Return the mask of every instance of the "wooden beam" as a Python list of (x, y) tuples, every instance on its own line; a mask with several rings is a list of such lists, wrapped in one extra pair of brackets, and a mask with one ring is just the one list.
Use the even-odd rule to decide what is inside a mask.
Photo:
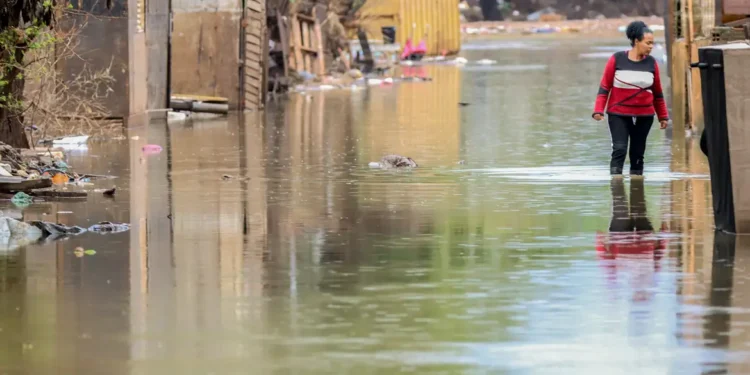
[(317, 53), (315, 58), (316, 60), (317, 70), (319, 75), (324, 75), (326, 70), (325, 65), (325, 57), (323, 49), (322, 34), (321, 30), (320, 23), (316, 20), (314, 27), (315, 42), (317, 49)]
[[(301, 50), (308, 50), (310, 45), (310, 27), (308, 22), (301, 22), (302, 34), (302, 43), (300, 47)], [(311, 58), (309, 54), (303, 54), (304, 62), (304, 70), (308, 72), (312, 73), (311, 64)]]
[(282, 47), (282, 51), (284, 64), (284, 75), (287, 76), (289, 75), (289, 67), (290, 63), (289, 56), (289, 34), (287, 24), (282, 14), (277, 10), (276, 13), (278, 27), (279, 29)]
[(300, 48), (303, 44), (300, 26), (300, 24), (297, 13), (293, 14), (291, 19), (292, 37), (293, 38), (292, 45), (293, 50), (294, 54), (295, 63), (295, 67), (298, 71), (305, 69), (302, 55), (302, 51)]
[(687, 79), (688, 87), (687, 97), (688, 111), (688, 118), (686, 122), (686, 127), (688, 126), (692, 129), (694, 125), (695, 112), (693, 107), (691, 98), (693, 97), (692, 73), (689, 67), (693, 56), (694, 33), (693, 14), (693, 0), (684, 0), (687, 2), (688, 32), (686, 40), (687, 41), (688, 65), (687, 73), (688, 75)]

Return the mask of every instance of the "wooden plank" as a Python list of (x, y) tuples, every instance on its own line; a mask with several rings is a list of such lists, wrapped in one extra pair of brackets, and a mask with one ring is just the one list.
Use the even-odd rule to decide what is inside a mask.
[(259, 88), (261, 87), (260, 83), (254, 82), (262, 79), (262, 71), (252, 71), (248, 70), (245, 74), (245, 79), (249, 80), (253, 80), (253, 85)]
[(245, 56), (245, 61), (248, 62), (253, 62), (260, 63), (260, 56), (247, 50), (246, 49)]
[(317, 55), (318, 54), (318, 50), (316, 48), (312, 48), (308, 46), (302, 46), (301, 45), (300, 50), (305, 53)]
[(259, 46), (261, 46), (261, 37), (258, 35), (246, 34), (246, 44), (251, 44)]
[(750, 131), (748, 127), (750, 120), (750, 69), (747, 69), (747, 62), (750, 57), (750, 48), (734, 50), (730, 49), (724, 50), (724, 65), (726, 100), (726, 116), (729, 140), (729, 146), (736, 229), (738, 234), (750, 234), (750, 192), (746, 187), (750, 182)]
[(245, 72), (245, 76), (248, 78), (257, 79), (261, 78), (262, 74), (262, 70), (260, 69), (247, 69)]
[[(310, 30), (309, 23), (303, 21), (302, 25), (302, 39), (303, 37), (302, 46), (303, 46), (302, 50), (307, 51), (311, 43)], [(311, 64), (311, 58), (309, 54), (303, 54), (304, 62), (304, 70), (308, 72), (312, 73)]]
[(298, 19), (307, 23), (314, 23), (315, 21), (316, 20), (312, 17), (308, 16), (304, 14), (297, 14)]
[(30, 180), (26, 180), (20, 177), (0, 177), (0, 191), (5, 192), (9, 192), (28, 191), (38, 189), (47, 188), (52, 186), (52, 180), (49, 178), (43, 178)]
[(257, 89), (261, 88), (260, 87), (260, 83), (258, 80), (259, 77), (258, 76), (246, 75), (247, 78), (249, 78), (245, 83), (245, 87), (253, 87)]
[(258, 99), (263, 96), (263, 76), (262, 72), (267, 64), (267, 48), (265, 12), (265, 0), (249, 0), (245, 2), (246, 6), (246, 17), (248, 24), (245, 30), (245, 40), (244, 45), (245, 49), (242, 82), (243, 86), (241, 90), (246, 110), (258, 110), (263, 108), (263, 101)]
[(255, 105), (253, 106), (257, 109), (257, 105), (261, 103), (260, 97), (256, 94), (258, 94), (258, 90), (256, 88), (252, 88), (249, 90), (245, 90), (245, 100)]
[[(263, 72), (261, 83), (260, 95), (258, 108), (261, 109), (265, 108), (265, 103), (267, 102), (268, 88), (269, 65), (267, 62), (269, 58), (270, 50), (269, 41), (271, 37), (269, 29), (264, 21), (263, 33), (264, 39), (262, 55), (266, 61), (261, 68)], [(265, 13), (263, 15), (265, 18)]]
[(212, 96), (219, 96), (228, 98), (230, 108), (236, 109), (241, 101), (238, 85), (238, 56), (240, 56), (241, 37), (240, 18), (234, 18), (234, 13), (224, 12), (215, 13), (174, 13), (174, 30), (172, 34), (172, 57), (171, 64), (172, 78), (171, 85), (173, 92)]
[(262, 69), (249, 69), (249, 68), (245, 70), (245, 76), (248, 78), (260, 78), (262, 75)]
[(260, 14), (264, 14), (265, 12), (264, 6), (262, 2), (251, 1), (247, 1), (246, 4), (247, 9), (252, 10), (250, 11), (256, 12)]
[(284, 72), (285, 76), (289, 76), (289, 38), (288, 29), (284, 18), (278, 10), (276, 11), (277, 23), (279, 29), (282, 46), (282, 50), (284, 65)]
[(325, 56), (323, 50), (322, 34), (320, 24), (316, 21), (314, 27), (314, 38), (316, 46), (317, 52), (315, 59), (316, 63), (317, 72), (321, 77), (326, 73), (325, 62)]
[(302, 52), (297, 46), (302, 46), (302, 38), (300, 26), (299, 22), (297, 18), (297, 14), (296, 13), (291, 16), (292, 40), (293, 50), (295, 62), (295, 66), (297, 70), (303, 70), (304, 68)]
[(245, 96), (246, 103), (251, 103), (245, 107), (249, 109), (249, 110), (256, 109), (260, 109), (261, 105), (261, 100), (260, 100), (258, 95), (257, 94), (257, 90), (255, 90), (251, 93), (250, 93), (246, 91)]

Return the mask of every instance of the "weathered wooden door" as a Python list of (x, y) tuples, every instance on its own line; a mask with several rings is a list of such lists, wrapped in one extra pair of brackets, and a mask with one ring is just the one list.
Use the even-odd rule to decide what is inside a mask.
[(244, 26), (244, 48), (240, 48), (244, 53), (244, 62), (241, 82), (243, 82), (242, 86), (243, 110), (259, 110), (264, 108), (266, 90), (267, 92), (266, 73), (268, 54), (268, 47), (266, 21), (266, 7), (265, 0), (245, 0), (243, 28)]

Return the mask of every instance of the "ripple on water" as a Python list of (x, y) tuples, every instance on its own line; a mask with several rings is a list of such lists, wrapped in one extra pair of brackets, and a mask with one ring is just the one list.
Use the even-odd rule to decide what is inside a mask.
[[(603, 182), (612, 180), (608, 167), (596, 166), (550, 166), (546, 167), (512, 168), (462, 169), (455, 172), (474, 173), (483, 174), (489, 176), (514, 180), (533, 181), (537, 181), (542, 182), (546, 181), (558, 183), (563, 182), (577, 183), (580, 182)], [(646, 182), (666, 182), (684, 179), (692, 179), (707, 180), (711, 177), (707, 174), (693, 174), (676, 172), (672, 172), (666, 167), (660, 168), (656, 167), (649, 170), (647, 167), (644, 178)]]
[(541, 44), (525, 42), (507, 41), (479, 41), (477, 42), (469, 42), (461, 45), (461, 49), (464, 51), (480, 51), (516, 49), (517, 50), (524, 50), (541, 51), (549, 49), (549, 47)]
[(547, 70), (547, 65), (531, 64), (526, 65), (467, 65), (462, 67), (462, 71), (479, 72), (511, 72), (534, 71)]

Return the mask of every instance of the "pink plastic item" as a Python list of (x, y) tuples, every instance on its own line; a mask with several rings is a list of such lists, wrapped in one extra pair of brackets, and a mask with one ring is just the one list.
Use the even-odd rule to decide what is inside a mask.
[(403, 60), (407, 58), (414, 52), (412, 43), (411, 38), (408, 38), (405, 44), (404, 50), (402, 54), (401, 55), (401, 59)]
[(423, 39), (419, 44), (414, 50), (414, 53), (417, 53), (426, 54), (427, 50), (426, 43)]
[(158, 154), (162, 152), (162, 147), (158, 145), (150, 144), (146, 144), (148, 145), (143, 146), (142, 150), (144, 154), (150, 155), (153, 154)]

